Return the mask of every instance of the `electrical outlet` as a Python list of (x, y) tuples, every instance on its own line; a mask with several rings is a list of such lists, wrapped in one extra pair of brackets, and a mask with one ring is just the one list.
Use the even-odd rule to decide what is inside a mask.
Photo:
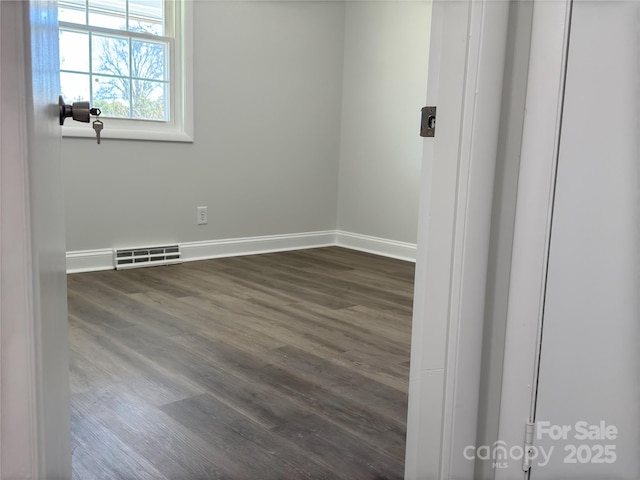
[(198, 206), (197, 209), (197, 224), (200, 225), (204, 225), (208, 224), (207, 206)]

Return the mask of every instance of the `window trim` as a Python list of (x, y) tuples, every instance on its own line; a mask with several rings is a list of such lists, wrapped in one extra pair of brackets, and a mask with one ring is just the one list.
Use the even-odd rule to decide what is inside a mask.
[[(171, 56), (170, 79), (170, 86), (172, 93), (170, 101), (171, 121), (158, 121), (134, 119), (108, 118), (101, 119), (104, 123), (104, 127), (101, 133), (101, 139), (137, 140), (150, 141), (183, 142), (190, 143), (194, 141), (193, 129), (194, 125), (193, 114), (193, 0), (165, 0), (167, 17), (167, 34), (173, 33), (174, 50)], [(62, 127), (62, 137), (95, 139), (95, 131), (91, 128), (91, 124), (86, 125), (76, 122), (66, 122)]]

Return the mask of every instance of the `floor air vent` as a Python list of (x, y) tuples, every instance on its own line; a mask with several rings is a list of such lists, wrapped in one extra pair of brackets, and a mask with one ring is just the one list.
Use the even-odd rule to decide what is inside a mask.
[(126, 269), (162, 265), (169, 265), (181, 262), (181, 254), (179, 245), (171, 245), (169, 246), (157, 246), (144, 248), (124, 249), (114, 250), (114, 263), (116, 269)]

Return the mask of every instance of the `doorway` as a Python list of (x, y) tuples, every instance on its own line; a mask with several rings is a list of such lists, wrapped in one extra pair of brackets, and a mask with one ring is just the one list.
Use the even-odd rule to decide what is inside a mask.
[[(340, 226), (332, 235), (395, 248), (399, 243), (381, 241), (399, 231), (391, 240), (410, 240), (415, 237), (422, 142), (416, 134), (417, 116), (424, 96), (429, 24), (424, 4), (401, 2), (347, 3), (344, 22), (344, 52), (339, 50), (340, 4), (246, 3), (204, 2), (196, 5), (196, 32), (214, 32), (215, 41), (195, 42), (198, 59), (210, 55), (223, 62), (213, 74), (207, 74), (209, 64), (199, 63), (203, 71), (196, 78), (216, 78), (207, 91), (200, 86), (200, 101), (216, 114), (196, 112), (196, 139), (208, 138), (190, 145), (103, 142), (98, 150), (92, 141), (64, 138), (63, 145), (67, 199), (68, 238), (73, 260), (104, 257), (109, 268), (111, 252), (103, 247), (119, 243), (124, 247), (139, 246), (159, 238), (186, 244), (184, 252), (234, 242), (239, 235), (254, 251), (265, 233), (307, 230), (327, 236), (326, 225)], [(209, 225), (197, 227), (185, 213), (199, 205), (209, 205)], [(260, 126), (248, 141), (244, 118), (249, 104)], [(348, 106), (336, 117), (337, 89)], [(101, 185), (89, 184), (88, 178), (101, 177)], [(339, 162), (326, 158), (328, 154), (339, 154)], [(288, 37), (277, 30), (276, 25), (293, 34)], [(310, 112), (315, 112), (305, 123), (299, 119)], [(420, 35), (409, 35), (422, 25)], [(403, 19), (402, 29), (392, 24)], [(97, 225), (87, 232), (86, 224)], [(410, 79), (409, 89), (403, 76)]]
[[(457, 90), (460, 85), (461, 84), (457, 81), (460, 74), (464, 77), (465, 73), (463, 72), (456, 71), (452, 77), (448, 77), (453, 81), (449, 86), (453, 88), (446, 89), (446, 91), (450, 93), (454, 93), (453, 97), (457, 99), (461, 97), (461, 96)], [(439, 125), (446, 125), (450, 122), (453, 122), (455, 131), (460, 132), (459, 126), (461, 126), (460, 119), (456, 112), (455, 118), (450, 117), (446, 115), (439, 121)], [(471, 38), (472, 40), (476, 37), (468, 37), (466, 29), (463, 33), (463, 37), (464, 41), (459, 45), (462, 45), (462, 55), (456, 55), (452, 57), (450, 56), (446, 58), (450, 59), (453, 58), (458, 59), (462, 59), (466, 58), (464, 52), (468, 41), (467, 38)], [(440, 399), (434, 397), (430, 399), (435, 401), (432, 411), (436, 413), (435, 417), (430, 418), (430, 421), (434, 419), (439, 416), (439, 412), (441, 412), (443, 403)], [(439, 428), (435, 430), (427, 429), (423, 431), (428, 433), (426, 433), (427, 440), (431, 440), (435, 437), (441, 438), (440, 433), (434, 434), (434, 432), (440, 432)], [(464, 118), (470, 118), (474, 115), (469, 116), (475, 111), (472, 109), (466, 110), (468, 105), (466, 102), (462, 111)], [(441, 183), (440, 185), (444, 190), (448, 190), (448, 188), (454, 188), (448, 180), (447, 182)], [(456, 41), (449, 33), (451, 32), (445, 29), (444, 31), (447, 35), (447, 40), (442, 44), (445, 44), (450, 41)], [(453, 145), (459, 146), (460, 142), (460, 137), (454, 134), (453, 137), (456, 137), (456, 140)], [(425, 404), (420, 405), (420, 409), (425, 408), (429, 409), (429, 405)], [(463, 14), (462, 16), (463, 20), (461, 23), (468, 25), (464, 20), (467, 16)], [(421, 429), (429, 425), (426, 425), (421, 423), (419, 427)], [(443, 31), (439, 31), (435, 38), (440, 38), (437, 36), (444, 32)], [(443, 319), (444, 324), (446, 329), (447, 319)], [(451, 9), (455, 10), (458, 8), (452, 5)], [(487, 122), (487, 125), (492, 125), (494, 122)], [(91, 155), (86, 154), (86, 158), (91, 158)], [(452, 65), (457, 62), (450, 62), (447, 64)], [(460, 112), (460, 108), (452, 111)], [(431, 455), (431, 453), (435, 453), (437, 451), (433, 451), (429, 451)], [(439, 465), (439, 461), (436, 461), (435, 465)], [(469, 5), (465, 5), (464, 8), (469, 8)], [(455, 28), (456, 34), (460, 32)], [(445, 91), (445, 89), (441, 89), (441, 93)], [(462, 143), (466, 145), (466, 140)], [(441, 85), (444, 85), (444, 82), (441, 82)], [(429, 177), (423, 176), (424, 179)], [(456, 246), (455, 252), (458, 251)], [(445, 128), (445, 133), (448, 129)], [(440, 371), (441, 374), (445, 372)], [(442, 233), (446, 233), (443, 230)], [(420, 437), (423, 439), (426, 437)], [(446, 178), (449, 179), (448, 175)], [(433, 63), (438, 63), (434, 61)], [(485, 90), (480, 90), (483, 92)], [(425, 227), (425, 232), (427, 231)], [(492, 91), (491, 89), (488, 90)]]

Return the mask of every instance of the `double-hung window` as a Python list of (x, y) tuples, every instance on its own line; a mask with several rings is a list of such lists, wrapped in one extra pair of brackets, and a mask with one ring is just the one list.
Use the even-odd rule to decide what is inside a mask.
[[(58, 0), (60, 60), (60, 81), (63, 98), (68, 102), (85, 100), (101, 110), (104, 123), (103, 138), (122, 138), (185, 141), (191, 141), (191, 91), (190, 65), (186, 65), (186, 59), (191, 57), (187, 49), (191, 47), (188, 9), (190, 1), (170, 0)], [(91, 136), (95, 133), (89, 128), (65, 124), (63, 134), (70, 136)]]

